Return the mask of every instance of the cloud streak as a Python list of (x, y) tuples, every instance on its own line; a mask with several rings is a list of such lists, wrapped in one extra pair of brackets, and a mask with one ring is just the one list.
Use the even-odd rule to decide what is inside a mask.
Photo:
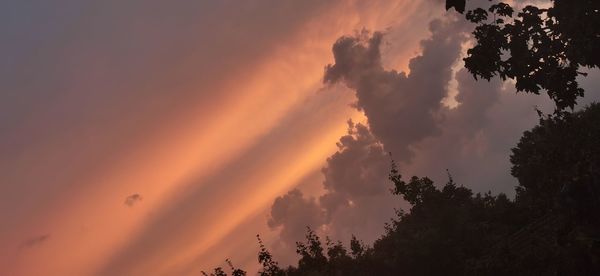
[(129, 207), (132, 207), (139, 202), (143, 200), (142, 196), (141, 195), (136, 193), (137, 194), (134, 194), (130, 195), (125, 198), (124, 204)]
[(45, 235), (41, 235), (33, 237), (22, 242), (20, 248), (30, 248), (40, 246), (44, 243), (50, 238), (50, 234), (43, 234)]

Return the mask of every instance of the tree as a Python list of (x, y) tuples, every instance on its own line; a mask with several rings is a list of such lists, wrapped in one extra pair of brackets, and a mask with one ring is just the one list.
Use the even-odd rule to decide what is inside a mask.
[[(247, 272), (243, 270), (238, 268), (235, 268), (232, 263), (229, 259), (225, 259), (227, 260), (225, 261), (231, 270), (231, 276), (246, 276)], [(203, 271), (200, 272), (205, 276), (228, 276), (228, 274), (224, 271), (222, 267), (218, 267), (213, 270), (213, 272), (209, 274)]]
[(297, 275), (357, 275), (356, 267), (357, 261), (347, 254), (349, 253), (340, 241), (333, 242), (326, 236), (326, 253), (321, 243), (319, 238), (312, 229), (307, 228), (306, 242), (297, 242), (297, 252), (300, 257), (297, 267), (291, 267), (286, 269), (285, 273), (290, 276)]
[(284, 276), (284, 270), (280, 269), (277, 262), (273, 260), (271, 253), (267, 250), (262, 240), (258, 234), (257, 236), (260, 250), (258, 254), (258, 261), (262, 266), (262, 270), (258, 272), (260, 276)]
[(408, 213), (400, 212), (397, 218), (388, 226), (386, 234), (373, 244), (373, 261), (380, 270), (381, 275), (396, 275), (400, 273), (408, 275), (462, 275), (466, 273), (472, 261), (483, 255), (487, 249), (491, 247), (505, 236), (523, 226), (527, 221), (519, 214), (515, 204), (504, 195), (493, 196), (489, 193), (483, 194), (473, 194), (471, 190), (456, 184), (449, 174), (449, 181), (440, 189), (427, 177), (418, 178), (414, 176), (407, 182), (403, 181), (394, 163), (389, 177), (394, 185), (393, 193), (401, 196), (412, 205)]
[(600, 137), (600, 104), (592, 104), (583, 110), (573, 113), (565, 113), (560, 116), (552, 115), (540, 119), (539, 125), (524, 133), (516, 147), (512, 149), (511, 162), (513, 164), (511, 172), (519, 181), (515, 203), (518, 209), (529, 218), (529, 225), (505, 239), (495, 250), (480, 260), (477, 274), (490, 274), (489, 267), (504, 269), (503, 275), (519, 273), (529, 274), (596, 275), (600, 274)]
[[(479, 7), (466, 12), (466, 19), (476, 24), (474, 32), (475, 45), (466, 52), (465, 66), (474, 77), (489, 80), (496, 75), (504, 80), (509, 79), (516, 81), (515, 88), (519, 91), (537, 94), (544, 90), (555, 103), (558, 111), (574, 107), (578, 98), (584, 96), (584, 90), (578, 85), (577, 76), (586, 74), (581, 67), (600, 68), (600, 14), (600, 0), (551, 0), (551, 7), (545, 8), (529, 5), (517, 12), (508, 4), (500, 2), (493, 4), (486, 8)], [(446, 0), (446, 9), (454, 8), (462, 14), (465, 9), (465, 1)]]
[(600, 228), (600, 104), (595, 103), (581, 111), (560, 116), (552, 116), (540, 119), (540, 124), (531, 130), (525, 132), (517, 145), (512, 151), (511, 160), (512, 165), (511, 172), (519, 181), (517, 189), (517, 200), (523, 203), (540, 215), (550, 211), (557, 211), (568, 214), (571, 218), (579, 220), (583, 223), (592, 223)]
[[(260, 252), (257, 257), (263, 269), (258, 274), (266, 276), (325, 275), (591, 275), (600, 275), (600, 123), (600, 104), (593, 104), (581, 111), (541, 118), (539, 125), (524, 133), (520, 141), (512, 151), (511, 160), (513, 166), (511, 172), (519, 181), (516, 198), (512, 200), (505, 195), (475, 194), (469, 189), (456, 184), (450, 174), (445, 185), (438, 187), (427, 177), (412, 177), (405, 182), (393, 160), (389, 177), (393, 185), (392, 192), (412, 205), (408, 211), (398, 210), (396, 218), (386, 225), (384, 234), (369, 247), (353, 236), (348, 251), (341, 242), (333, 242), (327, 237), (325, 247), (315, 232), (308, 227), (305, 242), (297, 242), (298, 264), (284, 269), (280, 268), (259, 237)], [(246, 275), (243, 271), (236, 269), (227, 261), (233, 276)], [(228, 275), (218, 267), (212, 275), (219, 276)]]

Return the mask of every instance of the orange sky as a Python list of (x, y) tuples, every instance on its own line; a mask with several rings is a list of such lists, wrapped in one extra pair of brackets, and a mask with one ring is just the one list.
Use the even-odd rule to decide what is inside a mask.
[[(401, 173), (431, 176), (437, 183), (446, 179), (448, 169), (456, 180), (478, 192), (511, 192), (516, 181), (509, 176), (508, 152), (523, 132), (539, 121), (532, 106), (551, 107), (549, 99), (515, 94), (511, 83), (474, 81), (462, 68), (460, 47), (469, 41), (462, 38), (444, 46), (464, 30), (453, 20), (429, 22), (444, 15), (442, 1), (369, 0), (192, 1), (134, 0), (74, 1), (8, 0), (0, 11), (3, 60), (0, 64), (0, 265), (0, 275), (198, 275), (202, 271), (225, 265), (225, 258), (252, 273), (257, 271), (258, 233), (282, 263), (294, 259), (294, 248), (284, 248), (282, 222), (273, 230), (267, 225), (275, 199), (298, 187), (307, 203), (325, 193), (335, 193), (335, 187), (324, 187), (321, 168), (332, 165), (330, 156), (341, 149), (336, 144), (347, 131), (347, 120), (365, 123), (368, 119), (354, 107), (356, 93), (342, 84), (323, 85), (325, 66), (334, 62), (332, 46), (342, 35), (355, 35), (366, 29), (385, 33), (380, 49), (383, 65), (376, 73), (401, 79), (417, 78), (410, 88), (404, 82), (374, 83), (383, 89), (362, 89), (363, 96), (388, 93), (383, 106), (361, 105), (385, 114), (396, 106), (415, 108), (391, 110), (396, 117), (384, 120), (404, 126), (392, 134), (371, 131), (376, 143), (384, 144), (381, 134), (415, 156), (400, 159)], [(386, 214), (371, 203), (383, 197), (372, 197), (362, 207), (374, 207), (361, 214)], [(426, 129), (414, 139), (400, 139), (414, 126)], [(598, 87), (598, 71), (581, 83), (583, 87)], [(430, 91), (445, 97), (421, 102), (419, 96)], [(375, 232), (379, 221), (368, 221), (364, 231)], [(387, 158), (388, 143), (376, 158)], [(344, 211), (352, 216), (361, 213), (349, 207)], [(126, 197), (138, 196), (131, 204), (126, 204)], [(363, 170), (349, 176), (362, 179)], [(445, 67), (439, 66), (441, 59), (450, 59)], [(347, 226), (362, 220), (347, 220)], [(411, 110), (425, 111), (416, 115)]]
[[(212, 7), (191, 7), (158, 1), (120, 6), (121, 1), (78, 4), (73, 10), (15, 5), (14, 11), (43, 15), (48, 18), (23, 27), (16, 18), (13, 27), (41, 34), (23, 38), (22, 51), (16, 51), (15, 63), (23, 64), (13, 73), (22, 75), (24, 82), (14, 83), (16, 93), (25, 96), (14, 101), (31, 105), (30, 112), (15, 113), (20, 126), (12, 129), (6, 139), (12, 141), (0, 163), (3, 200), (1, 219), (6, 222), (0, 231), (0, 275), (172, 275), (193, 273), (219, 265), (227, 258), (243, 266), (254, 266), (256, 248), (255, 234), (262, 233), (267, 241), (275, 235), (266, 225), (266, 213), (273, 200), (322, 168), (327, 157), (336, 150), (335, 142), (346, 132), (346, 119), (362, 120), (361, 115), (349, 107), (354, 97), (344, 87), (322, 87), (323, 66), (332, 62), (331, 46), (338, 37), (362, 29), (387, 30), (394, 43), (382, 50), (390, 67), (405, 69), (408, 59), (419, 51), (418, 41), (427, 34), (427, 19), (435, 15), (427, 4), (408, 1), (312, 1), (302, 4), (285, 1), (274, 3), (225, 1)], [(139, 192), (143, 199), (130, 207), (124, 204), (125, 197)], [(39, 50), (32, 42), (50, 39)], [(28, 242), (44, 236), (39, 242)]]

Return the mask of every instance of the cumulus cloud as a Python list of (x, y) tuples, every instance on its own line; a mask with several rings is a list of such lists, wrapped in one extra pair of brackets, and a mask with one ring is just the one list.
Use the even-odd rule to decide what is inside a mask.
[[(431, 37), (421, 42), (421, 54), (410, 60), (408, 73), (386, 70), (382, 64), (380, 51), (384, 34), (363, 32), (356, 36), (340, 38), (333, 46), (335, 63), (325, 67), (324, 82), (328, 84), (342, 82), (355, 91), (356, 99), (355, 107), (364, 112), (368, 120), (369, 129), (386, 150), (392, 152), (396, 160), (400, 161), (402, 173), (409, 175), (428, 175), (441, 184), (446, 180), (446, 169), (450, 170), (456, 180), (478, 192), (492, 191), (513, 194), (513, 189), (517, 182), (510, 174), (509, 154), (523, 132), (536, 124), (538, 119), (534, 108), (538, 107), (549, 112), (553, 109), (552, 102), (545, 97), (521, 93), (517, 95), (512, 82), (503, 82), (497, 78), (487, 81), (476, 81), (466, 69), (454, 70), (462, 67), (463, 45), (468, 44), (468, 34), (473, 26), (464, 20), (433, 20), (430, 24)], [(455, 81), (457, 93), (455, 100), (459, 105), (452, 109), (441, 102), (449, 95), (449, 84)], [(347, 170), (355, 170), (356, 166), (348, 163)], [(593, 99), (595, 95), (580, 102), (585, 103)], [(595, 78), (582, 81), (583, 86)], [(480, 5), (479, 1), (474, 1), (473, 6)]]
[(435, 20), (430, 23), (431, 38), (421, 42), (422, 54), (412, 59), (409, 64), (409, 73), (386, 70), (382, 64), (380, 49), (384, 34), (377, 32), (370, 36), (365, 32), (353, 37), (342, 37), (333, 46), (334, 63), (325, 68), (324, 83), (335, 83), (341, 81), (354, 90), (357, 97), (356, 108), (364, 112), (368, 119), (368, 124), (375, 137), (382, 142), (386, 150), (392, 152), (397, 159), (408, 160), (413, 156), (410, 146), (426, 137), (439, 133), (437, 117), (442, 106), (441, 101), (447, 95), (446, 88), (452, 77), (452, 67), (460, 53), (462, 44), (466, 38), (460, 34), (464, 29), (464, 24)]
[[(337, 145), (339, 150), (327, 159), (327, 166), (321, 170), (325, 177), (323, 185), (327, 192), (322, 196), (319, 201), (330, 217), (338, 207), (354, 205), (356, 198), (380, 195), (388, 192), (385, 173), (389, 168), (389, 158), (384, 151), (381, 143), (374, 137), (366, 126), (349, 121), (348, 134), (341, 137)], [(347, 169), (352, 167), (352, 171)]]
[[(372, 34), (364, 31), (355, 36), (341, 38), (332, 46), (335, 62), (325, 68), (324, 82), (328, 84), (343, 83), (355, 92), (356, 100), (354, 107), (364, 112), (369, 125), (349, 123), (348, 134), (340, 138), (337, 152), (328, 158), (323, 173), (323, 193), (318, 200), (303, 197), (299, 191), (295, 191), (294, 204), (285, 204), (292, 198), (279, 197), (277, 204), (288, 206), (310, 205), (312, 210), (320, 209), (324, 217), (316, 220), (312, 217), (310, 222), (321, 221), (320, 233), (346, 242), (352, 233), (370, 243), (381, 234), (385, 222), (394, 215), (392, 210), (408, 205), (389, 193), (390, 184), (387, 180), (390, 162), (389, 151), (398, 162), (403, 175), (428, 175), (441, 185), (447, 180), (446, 168), (450, 171), (456, 181), (478, 192), (494, 191), (511, 194), (517, 182), (509, 173), (510, 164), (509, 160), (510, 148), (515, 145), (523, 131), (532, 127), (538, 119), (534, 106), (551, 111), (553, 103), (542, 96), (516, 94), (512, 83), (494, 79), (490, 81), (476, 81), (462, 66), (463, 45), (468, 42), (468, 26), (464, 21), (435, 20), (430, 23), (431, 37), (421, 42), (421, 54), (409, 61), (409, 73), (387, 70), (382, 64), (380, 49), (384, 40), (384, 34), (376, 32)], [(291, 244), (303, 236), (283, 235), (292, 226), (303, 232), (308, 220), (296, 214), (277, 224), (268, 224), (273, 228), (281, 227), (283, 242)], [(445, 98), (453, 98), (457, 105), (450, 107), (444, 103)], [(455, 88), (457, 93), (454, 98), (450, 90)], [(285, 209), (289, 214), (296, 211)]]
[[(413, 147), (427, 137), (439, 135), (444, 107), (442, 100), (447, 94), (447, 86), (453, 75), (452, 66), (460, 55), (461, 45), (467, 38), (461, 35), (464, 27), (456, 21), (444, 21), (436, 20), (430, 23), (431, 37), (421, 42), (422, 54), (410, 60), (408, 73), (385, 69), (382, 62), (380, 49), (385, 35), (378, 32), (371, 34), (365, 31), (351, 37), (342, 37), (332, 46), (335, 62), (325, 68), (324, 83), (329, 84), (341, 82), (356, 92), (355, 108), (364, 112), (368, 121), (368, 125), (349, 123), (348, 134), (340, 138), (337, 152), (327, 159), (327, 165), (322, 169), (324, 193), (320, 196), (318, 202), (300, 196), (278, 198), (272, 208), (272, 214), (280, 206), (301, 206), (317, 204), (324, 216), (320, 229), (323, 234), (330, 235), (335, 239), (348, 240), (353, 233), (368, 242), (373, 241), (383, 230), (384, 223), (393, 216), (394, 209), (404, 204), (388, 192), (392, 185), (386, 180), (390, 167), (390, 151), (396, 159), (410, 161), (414, 152)], [(290, 245), (295, 241), (286, 232), (293, 225), (303, 232), (308, 221), (300, 216), (291, 216), (279, 224), (269, 224), (272, 228), (281, 227), (281, 239)]]
[(323, 211), (315, 200), (314, 198), (305, 198), (300, 190), (296, 189), (290, 191), (286, 194), (275, 199), (271, 209), (270, 218), (267, 224), (271, 227), (275, 227), (282, 226), (281, 233), (281, 238), (288, 241), (298, 241), (302, 239), (306, 232), (306, 227), (310, 227), (314, 228), (318, 227), (324, 223), (324, 216)]
[[(510, 86), (498, 80), (487, 82), (476, 82), (466, 70), (461, 69), (455, 75), (458, 93), (455, 99), (459, 105), (453, 109), (440, 104), (433, 124), (437, 131), (415, 142), (411, 147), (414, 157), (401, 163), (403, 174), (432, 175), (441, 184), (447, 179), (446, 168), (450, 169), (455, 179), (464, 181), (460, 183), (481, 185), (474, 190), (485, 191), (496, 184), (502, 184), (500, 191), (505, 192), (511, 189), (515, 181), (509, 176), (508, 150), (518, 138), (520, 133), (536, 120), (533, 106), (538, 104), (545, 105), (542, 98), (514, 94)], [(356, 124), (350, 121), (347, 135), (341, 137), (338, 143), (338, 151), (328, 158), (326, 167), (322, 169), (324, 192), (316, 202), (311, 198), (305, 198), (297, 191), (298, 196), (293, 198), (296, 203), (285, 206), (302, 206), (310, 203), (311, 209), (315, 210), (315, 202), (324, 217), (317, 220), (323, 222), (318, 229), (322, 234), (346, 241), (354, 234), (369, 243), (381, 234), (385, 222), (392, 217), (394, 208), (405, 207), (408, 205), (389, 193), (390, 184), (387, 180), (390, 166), (390, 158), (382, 143), (366, 125)], [(269, 224), (273, 228), (281, 227), (282, 231), (281, 240), (289, 245), (303, 238), (302, 234), (308, 221), (299, 215), (289, 216), (279, 224)], [(292, 226), (296, 228), (296, 235), (283, 235), (283, 228)], [(278, 204), (284, 205), (283, 201), (291, 199), (280, 197)], [(315, 219), (311, 217), (311, 227), (315, 228)], [(297, 212), (286, 208), (287, 213)]]
[[(405, 162), (401, 164), (404, 172), (409, 174), (426, 175), (439, 182), (446, 177), (445, 169), (449, 169), (457, 182), (468, 186), (478, 191), (487, 191), (490, 187), (489, 182), (501, 183), (502, 187), (494, 191), (509, 192), (514, 183), (509, 173), (509, 164), (508, 159), (509, 149), (513, 144), (512, 139), (518, 139), (519, 135), (527, 126), (515, 123), (507, 128), (500, 125), (496, 117), (500, 114), (492, 114), (491, 109), (498, 105), (501, 98), (516, 96), (511, 93), (507, 93), (505, 85), (497, 79), (490, 82), (481, 81), (477, 82), (464, 68), (456, 73), (457, 89), (459, 93), (456, 97), (458, 106), (451, 109), (446, 107), (441, 110), (443, 121), (439, 124), (440, 134), (435, 136), (428, 137), (414, 145), (415, 157), (411, 162)], [(534, 115), (532, 104), (524, 110), (518, 105), (511, 107), (513, 116), (517, 117), (525, 114)], [(526, 117), (525, 122), (535, 118)], [(503, 131), (497, 131), (498, 127), (503, 127)], [(519, 120), (515, 118), (513, 122)]]
[(387, 179), (390, 166), (390, 158), (388, 153), (384, 151), (383, 145), (375, 138), (367, 126), (360, 124), (355, 124), (350, 121), (347, 135), (341, 137), (338, 143), (338, 151), (327, 159), (327, 165), (322, 171), (325, 178), (323, 184), (325, 192), (319, 199), (320, 206), (325, 210), (327, 222), (323, 230), (326, 234), (338, 239), (347, 241), (354, 234), (370, 242), (376, 238), (383, 229), (383, 222), (392, 217), (394, 208), (398, 208), (400, 203), (389, 193), (390, 184)]
[(382, 222), (392, 217), (394, 208), (398, 207), (399, 202), (393, 198), (389, 191), (390, 186), (387, 180), (387, 173), (390, 167), (390, 157), (384, 150), (382, 145), (372, 134), (367, 126), (349, 121), (347, 135), (342, 136), (337, 144), (338, 151), (327, 159), (327, 166), (322, 169), (324, 193), (317, 200), (313, 198), (304, 196), (299, 190), (295, 189), (275, 200), (271, 208), (271, 214), (268, 224), (271, 228), (281, 228), (280, 234), (281, 242), (288, 248), (298, 241), (303, 239), (308, 226), (336, 239), (347, 240), (354, 234), (372, 242), (383, 229)]

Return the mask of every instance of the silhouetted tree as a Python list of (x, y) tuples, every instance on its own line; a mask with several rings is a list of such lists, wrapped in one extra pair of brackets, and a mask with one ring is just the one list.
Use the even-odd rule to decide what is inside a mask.
[(577, 217), (600, 222), (600, 104), (593, 104), (583, 111), (540, 119), (539, 125), (524, 133), (517, 146), (512, 150), (511, 161), (513, 165), (511, 172), (519, 181), (517, 189), (517, 197), (519, 201), (525, 203), (533, 209), (537, 209), (540, 214), (553, 210), (568, 210), (577, 214)]
[(213, 273), (207, 274), (206, 272), (202, 271), (201, 273), (205, 276), (227, 276), (227, 275), (221, 267), (216, 267), (218, 268), (215, 268)]
[(565, 113), (560, 116), (552, 115), (540, 119), (540, 124), (524, 134), (511, 156), (512, 173), (519, 181), (515, 203), (522, 214), (528, 217), (528, 225), (500, 241), (487, 253), (471, 263), (473, 275), (600, 275), (600, 173), (598, 169), (600, 164), (600, 105), (593, 104), (582, 111), (573, 113)]
[[(441, 190), (435, 187), (432, 181), (427, 178), (412, 177), (407, 183), (403, 181), (394, 163), (389, 177), (395, 185), (393, 192), (401, 196), (413, 206), (408, 213), (398, 211), (398, 217), (386, 225), (386, 233), (369, 248), (353, 236), (350, 242), (350, 254), (341, 242), (333, 242), (326, 237), (326, 249), (319, 238), (312, 229), (307, 228), (306, 241), (297, 243), (297, 252), (300, 258), (297, 265), (284, 269), (279, 268), (260, 240), (259, 262), (264, 265), (260, 275), (396, 275), (400, 274), (417, 275), (448, 274), (462, 274), (467, 270), (468, 260), (481, 256), (485, 250), (502, 238), (525, 224), (526, 220), (520, 219), (514, 203), (502, 194), (498, 196), (473, 194), (468, 188), (456, 186), (451, 177), (449, 181)], [(261, 274), (266, 271), (275, 271), (280, 274)]]
[[(576, 76), (587, 74), (581, 71), (581, 67), (600, 68), (600, 0), (551, 0), (548, 8), (529, 5), (518, 11), (508, 4), (500, 2), (492, 4), (488, 7), (479, 7), (466, 12), (466, 19), (477, 25), (473, 33), (475, 45), (466, 52), (465, 67), (475, 76), (489, 80), (495, 76), (516, 81), (516, 90), (537, 94), (544, 90), (555, 103), (558, 111), (563, 110), (568, 107), (573, 108), (578, 97), (583, 96), (584, 90), (579, 87)], [(446, 9), (454, 7), (458, 12), (463, 13), (465, 6), (465, 0), (446, 0)]]
[(270, 252), (266, 248), (262, 240), (258, 234), (257, 237), (259, 244), (260, 250), (258, 254), (258, 260), (262, 267), (262, 270), (258, 272), (262, 276), (280, 276), (285, 275), (283, 270), (279, 268), (278, 263), (274, 261), (272, 256)]
[[(412, 177), (407, 182), (403, 180), (393, 161), (389, 178), (393, 184), (392, 192), (407, 201), (412, 207), (406, 212), (398, 209), (396, 218), (386, 225), (384, 234), (371, 246), (366, 246), (355, 237), (350, 240), (350, 252), (339, 242), (333, 242), (327, 237), (325, 247), (312, 229), (307, 228), (306, 241), (297, 243), (298, 265), (281, 269), (258, 236), (260, 249), (258, 260), (263, 267), (259, 274), (264, 276), (303, 275), (600, 275), (600, 209), (599, 205), (600, 171), (600, 104), (593, 104), (582, 111), (540, 118), (540, 124), (524, 134), (511, 156), (512, 174), (519, 179), (515, 201), (504, 195), (474, 194), (468, 188), (456, 185), (450, 174), (448, 182), (440, 189), (427, 177)], [(236, 268), (227, 260), (233, 276), (243, 276), (245, 272)], [(217, 267), (211, 275), (218, 276), (228, 275), (222, 269)]]
[(403, 181), (393, 163), (389, 179), (394, 183), (394, 193), (400, 195), (413, 206), (408, 213), (399, 212), (399, 217), (389, 225), (386, 234), (374, 243), (372, 257), (380, 275), (396, 275), (401, 272), (410, 275), (461, 275), (467, 271), (468, 260), (476, 258), (504, 236), (516, 230), (526, 222), (519, 216), (514, 203), (504, 195), (493, 196), (489, 193), (484, 195), (478, 194), (474, 195), (470, 189), (457, 186), (451, 177), (446, 185), (439, 189), (435, 187), (430, 179), (413, 177), (407, 182)]
[[(232, 263), (229, 259), (225, 259), (227, 264), (231, 270), (231, 276), (246, 276), (247, 272), (243, 270), (238, 268), (235, 268)], [(212, 273), (208, 274), (206, 272), (202, 271), (200, 272), (205, 276), (228, 276), (228, 274), (220, 267), (218, 267), (214, 269)]]

